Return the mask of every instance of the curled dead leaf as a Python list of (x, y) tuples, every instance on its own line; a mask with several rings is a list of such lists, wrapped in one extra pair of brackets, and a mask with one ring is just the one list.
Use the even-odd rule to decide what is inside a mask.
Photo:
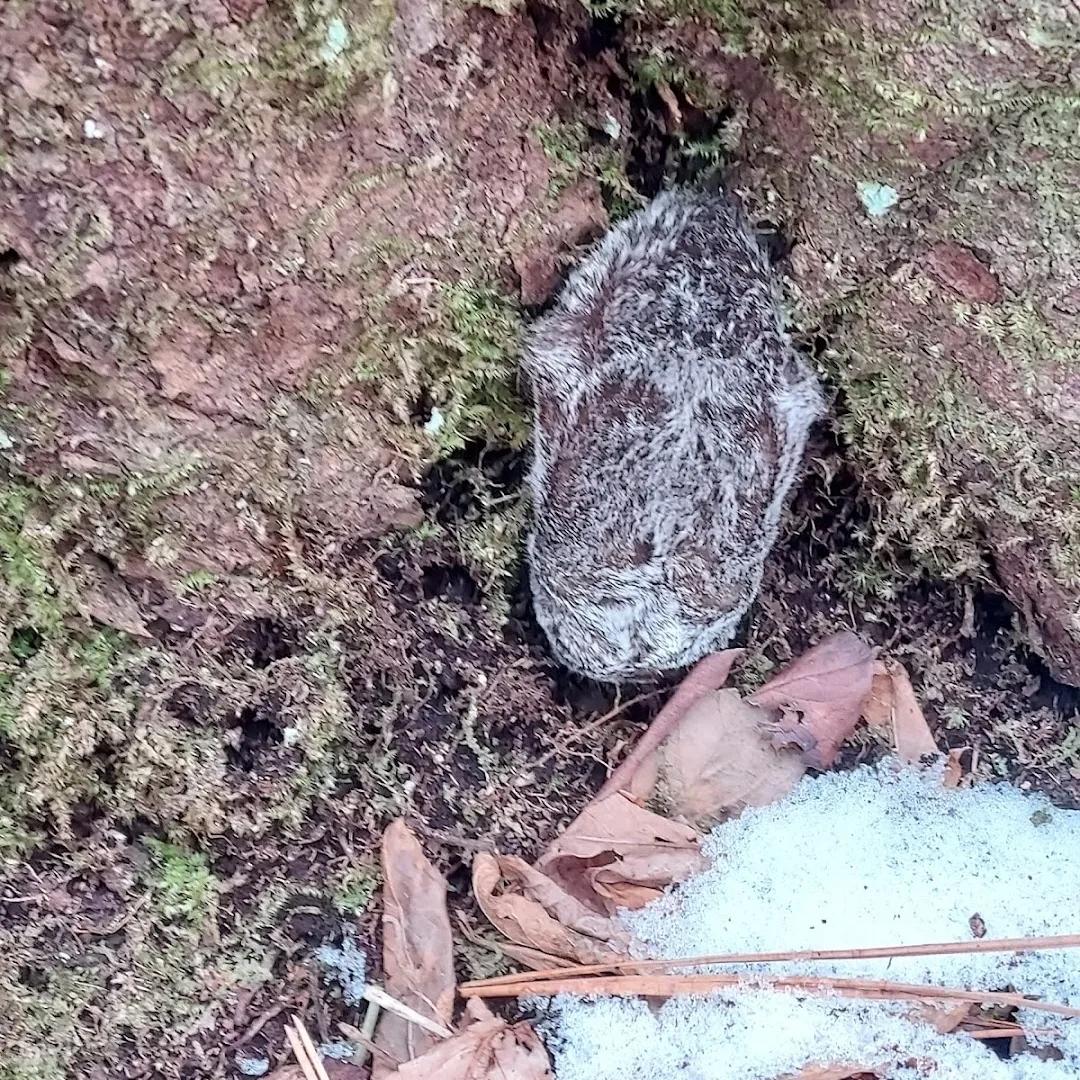
[(871, 691), (876, 651), (853, 633), (843, 632), (828, 637), (807, 651), (747, 699), (751, 704), (779, 710), (782, 716), (775, 742), (779, 745), (797, 745), (804, 750), (805, 764), (818, 769), (829, 768), (841, 744), (850, 734), (861, 716), (864, 703)]
[(705, 862), (699, 851), (700, 837), (693, 829), (653, 813), (620, 793), (593, 801), (537, 861), (537, 868), (593, 911), (613, 916), (618, 908), (639, 908), (657, 898), (667, 887), (704, 868)]
[(535, 953), (564, 958), (577, 963), (594, 963), (626, 958), (630, 943), (629, 935), (612, 919), (596, 913), (547, 876), (517, 857), (480, 853), (475, 857), (473, 865), (473, 889), (478, 903), (489, 921), (512, 942), (525, 947), (522, 959), (526, 960)]
[[(381, 856), (384, 883), (383, 962), (388, 994), (444, 1026), (451, 1026), (456, 985), (454, 974), (452, 934), (446, 904), (446, 883), (424, 854), (417, 839), (404, 822), (397, 819), (384, 831)], [(379, 1025), (375, 1044), (394, 1061), (406, 1062), (425, 1053), (437, 1041), (436, 1037), (395, 1015), (386, 1014)], [(376, 1058), (372, 1076), (385, 1076), (390, 1068)]]
[(466, 1009), (472, 1022), (453, 1038), (445, 1040), (420, 1057), (403, 1064), (386, 1076), (386, 1080), (551, 1080), (550, 1061), (542, 1042), (529, 1023), (521, 1022), (512, 1025), (500, 1017), (495, 1017), (480, 1001), (468, 1001)]
[(891, 742), (900, 758), (907, 762), (916, 763), (929, 756), (936, 756), (939, 751), (917, 699), (905, 668), (897, 660), (880, 661), (875, 664), (871, 690), (863, 706), (863, 715), (868, 725)]

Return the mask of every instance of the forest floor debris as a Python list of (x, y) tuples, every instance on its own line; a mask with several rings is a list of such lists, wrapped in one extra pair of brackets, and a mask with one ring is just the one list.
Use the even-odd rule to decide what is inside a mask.
[[(738, 653), (716, 654), (693, 670), (625, 761), (616, 791), (603, 790), (535, 863), (489, 851), (475, 854), (472, 879), (480, 907), (508, 941), (499, 947), (530, 971), (455, 984), (445, 886), (407, 827), (397, 821), (384, 837), (386, 967), (388, 984), (427, 1018), (394, 1030), (396, 1070), (375, 1063), (374, 1077), (557, 1080), (749, 1080), (878, 1078), (1059, 1080), (1080, 1068), (1080, 936), (1072, 924), (1080, 867), (1071, 856), (1080, 842), (1080, 815), (1008, 785), (962, 785), (953, 761), (937, 752), (905, 672), (849, 633), (821, 641), (746, 698), (721, 687)], [(894, 754), (876, 765), (803, 776), (808, 765), (827, 770), (860, 719), (894, 733)], [(513, 1024), (484, 1010), (482, 998), (519, 999), (526, 1015)], [(455, 994), (466, 1001), (466, 1026), (446, 1039), (432, 1032), (453, 1021)]]

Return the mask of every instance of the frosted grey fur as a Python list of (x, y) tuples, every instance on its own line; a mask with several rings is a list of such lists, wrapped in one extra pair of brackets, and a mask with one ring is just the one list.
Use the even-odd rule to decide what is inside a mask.
[(522, 360), (535, 400), (534, 456), (530, 479), (535, 519), (528, 547), (535, 612), (559, 661), (577, 672), (605, 682), (631, 680), (684, 666), (727, 644), (759, 589), (765, 559), (777, 536), (784, 501), (800, 465), (808, 430), (824, 409), (818, 380), (782, 330), (774, 281), (767, 262), (737, 208), (719, 196), (678, 189), (665, 193), (613, 230), (570, 277), (554, 309), (536, 322), (527, 336)]

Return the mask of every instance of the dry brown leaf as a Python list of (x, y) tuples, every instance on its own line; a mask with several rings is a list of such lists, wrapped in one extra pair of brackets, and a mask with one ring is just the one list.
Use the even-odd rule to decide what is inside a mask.
[(699, 851), (700, 837), (693, 829), (653, 813), (622, 794), (618, 793), (592, 802), (539, 859), (535, 866), (591, 910), (612, 916), (619, 907), (638, 908), (658, 897), (665, 888), (704, 868), (705, 862)]
[(821, 770), (831, 765), (840, 746), (857, 724), (871, 690), (875, 651), (854, 633), (843, 632), (831, 636), (811, 648), (747, 699), (752, 704), (781, 710), (783, 718), (775, 740), (778, 745), (796, 744), (803, 750), (806, 764)]
[(408, 1062), (386, 1075), (386, 1080), (552, 1080), (550, 1061), (542, 1042), (528, 1023), (522, 1022), (511, 1025), (501, 1018), (493, 1016), (481, 1002), (469, 1001), (466, 1012), (472, 1020), (468, 1027), (452, 1038), (443, 1041), (421, 1057)]
[(965, 776), (961, 759), (964, 750), (955, 748), (949, 750), (946, 756), (945, 768), (942, 783), (945, 788), (958, 788), (962, 783)]
[(954, 1033), (972, 1014), (976, 1008), (971, 1002), (943, 1003), (924, 1002), (919, 1004), (908, 1010), (909, 1018), (918, 1023), (928, 1024), (941, 1034)]
[[(381, 857), (384, 883), (383, 912), (385, 989), (391, 996), (446, 1027), (451, 1025), (456, 984), (453, 967), (452, 934), (446, 904), (446, 883), (425, 856), (416, 837), (402, 820), (396, 820), (384, 831)], [(438, 1038), (395, 1015), (387, 1013), (380, 1022), (375, 1043), (395, 1061), (406, 1062), (425, 1053)], [(373, 1077), (386, 1076), (391, 1068), (375, 1059)]]
[(655, 759), (656, 752), (692, 705), (700, 698), (721, 688), (726, 682), (733, 663), (743, 653), (742, 649), (730, 649), (709, 655), (697, 663), (685, 677), (626, 758), (602, 786), (594, 800), (597, 801), (619, 791), (626, 791), (643, 803), (651, 791), (655, 772), (651, 777), (638, 775), (647, 771), (643, 767)]
[(871, 691), (863, 706), (863, 715), (869, 726), (889, 740), (902, 760), (915, 763), (927, 756), (936, 756), (939, 752), (904, 667), (895, 660), (880, 661), (875, 664)]
[(816, 1065), (808, 1066), (783, 1080), (877, 1080), (881, 1074), (873, 1071), (869, 1071), (863, 1066), (844, 1064), (840, 1065)]
[(658, 794), (671, 811), (704, 831), (720, 820), (738, 815), (746, 806), (764, 806), (781, 799), (793, 789), (807, 769), (798, 751), (775, 748), (762, 725), (762, 710), (742, 700), (734, 690), (722, 690), (697, 701), (660, 750)]
[(528, 949), (521, 957), (528, 964), (532, 954), (537, 953), (569, 959), (577, 963), (596, 963), (626, 958), (630, 942), (629, 936), (615, 921), (593, 911), (545, 875), (518, 858), (480, 852), (473, 861), (473, 889), (478, 903), (491, 923), (511, 941)]

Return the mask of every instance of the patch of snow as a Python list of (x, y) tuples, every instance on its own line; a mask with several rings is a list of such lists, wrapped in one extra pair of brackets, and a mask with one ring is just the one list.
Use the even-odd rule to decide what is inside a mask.
[(329, 64), (338, 60), (348, 47), (350, 42), (350, 34), (348, 26), (340, 16), (335, 16), (328, 20), (323, 43), (319, 51), (320, 60), (324, 63)]
[[(702, 954), (848, 948), (963, 940), (1077, 933), (1080, 929), (1080, 812), (1062, 810), (1005, 784), (947, 791), (936, 773), (887, 765), (807, 779), (783, 802), (747, 812), (715, 829), (703, 846), (711, 864), (703, 873), (624, 921), (653, 955), (669, 958)], [(958, 1034), (944, 1035), (904, 1017), (900, 1005), (748, 990), (707, 999), (670, 1001), (654, 1014), (643, 1002), (558, 1000), (551, 1028), (559, 1080), (684, 1080), (771, 1080), (809, 1063), (873, 1064), (888, 1078), (1057, 1080), (1080, 1075), (1080, 1022), (1028, 1011), (1020, 1022), (1054, 1032), (1047, 1040), (1066, 1057), (1044, 1062), (1029, 1054), (1003, 1061), (977, 1040)], [(1009, 953), (768, 964), (752, 969), (772, 973), (839, 975), (1036, 994), (1060, 1003), (1080, 1006), (1080, 948), (1018, 955)]]
[(235, 1060), (238, 1071), (244, 1076), (259, 1077), (265, 1075), (269, 1070), (270, 1064), (267, 1058), (249, 1056), (245, 1055), (238, 1055)]
[(357, 1054), (357, 1047), (345, 1040), (338, 1040), (331, 1042), (323, 1043), (318, 1046), (318, 1051), (321, 1057), (332, 1060), (348, 1062)]

